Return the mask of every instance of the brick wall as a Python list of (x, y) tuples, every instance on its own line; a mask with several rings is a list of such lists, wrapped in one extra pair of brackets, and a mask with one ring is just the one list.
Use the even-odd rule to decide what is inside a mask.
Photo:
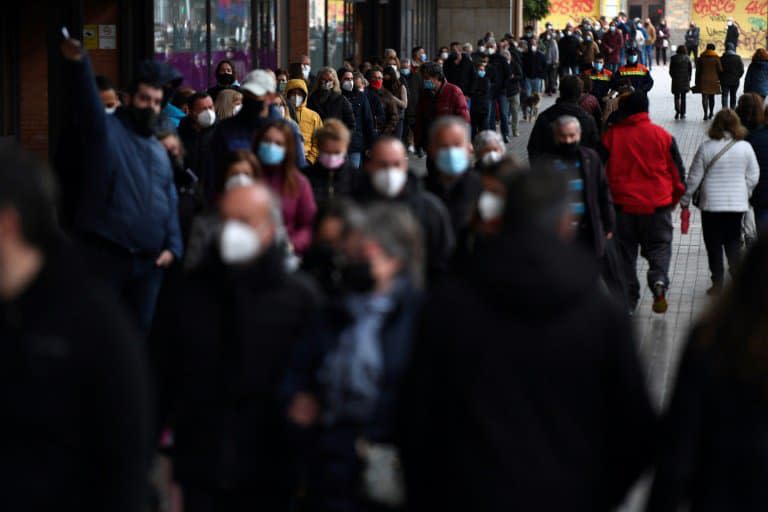
[(308, 0), (290, 0), (288, 16), (289, 38), (289, 62), (297, 62), (300, 55), (305, 55), (309, 53), (309, 9)]
[(20, 14), (19, 49), (21, 82), (20, 87), (20, 141), (23, 147), (47, 159), (48, 155), (48, 60), (46, 44), (46, 19), (33, 9), (22, 9)]
[[(118, 24), (118, 4), (113, 0), (86, 0), (84, 3), (84, 24)], [(120, 84), (119, 61), (119, 48), (115, 50), (107, 50), (95, 49), (89, 50), (89, 53), (95, 74), (107, 76), (114, 84)]]

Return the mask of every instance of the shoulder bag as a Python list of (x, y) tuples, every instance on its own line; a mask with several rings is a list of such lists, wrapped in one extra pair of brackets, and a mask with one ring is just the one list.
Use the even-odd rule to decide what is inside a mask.
[(708, 172), (715, 163), (738, 141), (735, 139), (733, 139), (720, 150), (705, 167), (703, 174), (702, 179), (696, 191), (692, 196), (692, 202), (698, 209), (700, 200), (701, 190), (705, 180)]

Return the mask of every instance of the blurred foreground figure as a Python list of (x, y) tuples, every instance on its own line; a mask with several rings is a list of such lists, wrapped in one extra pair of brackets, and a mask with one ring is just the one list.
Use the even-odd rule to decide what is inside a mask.
[(409, 500), (412, 510), (470, 510), (478, 512), (509, 510), (613, 511), (649, 461), (655, 422), (626, 314), (598, 290), (598, 268), (593, 258), (566, 241), (573, 237), (566, 179), (552, 171), (540, 171), (514, 175), (508, 184), (504, 225), (498, 239), (479, 251), (468, 274), (440, 283), (427, 304), (414, 350), (413, 365), (403, 390), (403, 451)]
[[(285, 268), (279, 203), (263, 184), (235, 187), (225, 194), (220, 204), (222, 224), (218, 244), (213, 244), (200, 265), (186, 276), (171, 300), (162, 301), (150, 338), (155, 362), (160, 427), (167, 422), (174, 431), (174, 478), (182, 485), (185, 511), (287, 510), (293, 479), (290, 447), (285, 442), (286, 428), (278, 401), (278, 390), (296, 341), (303, 336), (317, 303), (314, 287), (299, 274), (289, 274)], [(199, 311), (205, 314), (190, 320), (191, 311)]]
[(662, 450), (648, 507), (649, 511), (677, 511), (685, 503), (691, 511), (760, 511), (768, 507), (768, 390), (768, 351), (765, 312), (768, 307), (768, 240), (761, 236), (744, 261), (731, 286), (694, 330), (681, 362), (674, 394), (661, 430)]
[(0, 149), (0, 405), (3, 415), (0, 443), (0, 509), (10, 511), (113, 511), (138, 512), (146, 506), (148, 474), (152, 451), (146, 366), (141, 342), (126, 318), (106, 293), (99, 294), (56, 234), (54, 188), (49, 172), (40, 163), (13, 147)]

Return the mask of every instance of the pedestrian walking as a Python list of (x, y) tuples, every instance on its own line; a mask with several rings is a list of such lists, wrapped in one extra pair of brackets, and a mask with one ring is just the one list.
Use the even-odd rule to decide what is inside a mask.
[(643, 22), (643, 26), (648, 36), (645, 40), (643, 49), (645, 57), (645, 65), (652, 71), (655, 44), (657, 36), (655, 27), (649, 17)]
[(693, 200), (694, 194), (698, 194), (697, 206), (702, 212), (702, 227), (712, 280), (712, 286), (707, 293), (711, 295), (719, 293), (724, 282), (723, 249), (727, 257), (731, 275), (735, 273), (739, 259), (742, 218), (749, 208), (749, 198), (760, 177), (760, 169), (752, 146), (744, 140), (748, 132), (742, 125), (737, 113), (725, 108), (716, 115), (708, 132), (708, 138), (699, 147), (691, 165), (686, 184), (686, 192), (680, 200), (681, 209), (686, 210)]
[(239, 90), (240, 84), (237, 80), (234, 63), (231, 60), (223, 59), (216, 65), (215, 72), (216, 84), (208, 89), (207, 94), (215, 101), (217, 98), (219, 93), (224, 90)]
[(309, 165), (314, 164), (319, 154), (319, 151), (315, 137), (315, 132), (323, 126), (323, 121), (318, 113), (307, 106), (308, 91), (306, 83), (303, 79), (292, 79), (287, 82), (285, 95), (287, 102), (293, 106), (295, 113), (296, 119), (304, 141), (304, 155)]
[(697, 25), (692, 20), (688, 29), (685, 34), (685, 47), (689, 58), (692, 54), (694, 61), (698, 58), (698, 52), (700, 41), (700, 29)]
[(738, 47), (738, 41), (740, 33), (738, 28), (734, 22), (733, 17), (728, 17), (726, 24), (726, 38), (724, 44), (727, 46), (728, 43), (732, 43), (735, 49)]
[(690, 90), (690, 85), (692, 73), (692, 64), (686, 48), (682, 45), (677, 48), (676, 54), (671, 57), (669, 71), (672, 81), (672, 92), (674, 96), (675, 114), (675, 119), (685, 119), (686, 115), (686, 98), (687, 94)]
[(713, 113), (716, 95), (721, 93), (720, 78), (723, 68), (719, 57), (715, 51), (715, 45), (711, 43), (706, 45), (706, 51), (699, 58), (696, 65), (695, 83), (697, 92), (702, 95), (702, 105), (704, 112), (704, 121), (708, 120), (713, 117)]
[(608, 32), (603, 36), (602, 43), (602, 52), (605, 58), (606, 68), (613, 73), (617, 71), (622, 61), (622, 51), (624, 44), (624, 40), (621, 31), (617, 29), (616, 22), (612, 21), (610, 24)]
[(656, 53), (656, 61), (657, 65), (667, 65), (667, 54), (669, 46), (669, 41), (670, 33), (665, 21), (666, 20), (661, 20), (656, 30), (656, 39), (655, 43)]
[(312, 186), (313, 195), (318, 209), (322, 209), (327, 203), (337, 197), (350, 197), (353, 191), (357, 170), (349, 161), (348, 152), (351, 136), (345, 125), (340, 120), (330, 119), (315, 134), (319, 151), (319, 155), (315, 164), (306, 170), (306, 175)]
[(720, 58), (722, 69), (720, 76), (720, 80), (722, 91), (722, 109), (729, 108), (733, 111), (736, 107), (737, 99), (737, 92), (739, 88), (740, 80), (744, 73), (744, 68), (742, 58), (735, 52), (735, 47), (731, 42), (726, 45), (726, 50)]
[(319, 69), (317, 77), (306, 104), (312, 110), (319, 114), (322, 120), (331, 118), (340, 119), (347, 127), (351, 131), (355, 131), (355, 119), (351, 104), (347, 100), (341, 93), (341, 88), (337, 73), (333, 68), (327, 67)]
[[(351, 132), (351, 139), (348, 151), (349, 162), (354, 170), (359, 170), (362, 163), (362, 156), (370, 147), (374, 140), (376, 135), (372, 110), (365, 94), (355, 87), (355, 76), (358, 75), (358, 80), (362, 81), (362, 75), (346, 69), (341, 75), (341, 82), (342, 94), (351, 104), (355, 117), (355, 130)], [(404, 130), (410, 129), (405, 125)]]
[(750, 65), (748, 67), (744, 84), (744, 93), (752, 92), (760, 95), (765, 100), (768, 95), (768, 51), (762, 48), (758, 48), (753, 55)]
[(749, 131), (745, 140), (751, 144), (756, 156), (760, 170), (760, 177), (750, 199), (750, 203), (754, 210), (758, 233), (768, 228), (768, 128), (765, 123), (765, 107), (762, 98), (754, 93), (745, 93), (739, 100), (736, 111), (740, 118), (742, 123)]

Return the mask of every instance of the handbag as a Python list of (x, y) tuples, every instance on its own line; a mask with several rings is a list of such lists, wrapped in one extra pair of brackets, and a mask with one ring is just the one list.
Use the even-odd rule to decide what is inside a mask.
[(721, 149), (705, 167), (703, 174), (702, 179), (697, 189), (692, 196), (692, 202), (698, 209), (699, 205), (702, 186), (706, 178), (708, 172), (711, 168), (737, 141), (736, 139), (732, 139), (726, 146)]
[(694, 94), (698, 94), (701, 93), (701, 89), (699, 85), (693, 85), (691, 88), (691, 92)]

